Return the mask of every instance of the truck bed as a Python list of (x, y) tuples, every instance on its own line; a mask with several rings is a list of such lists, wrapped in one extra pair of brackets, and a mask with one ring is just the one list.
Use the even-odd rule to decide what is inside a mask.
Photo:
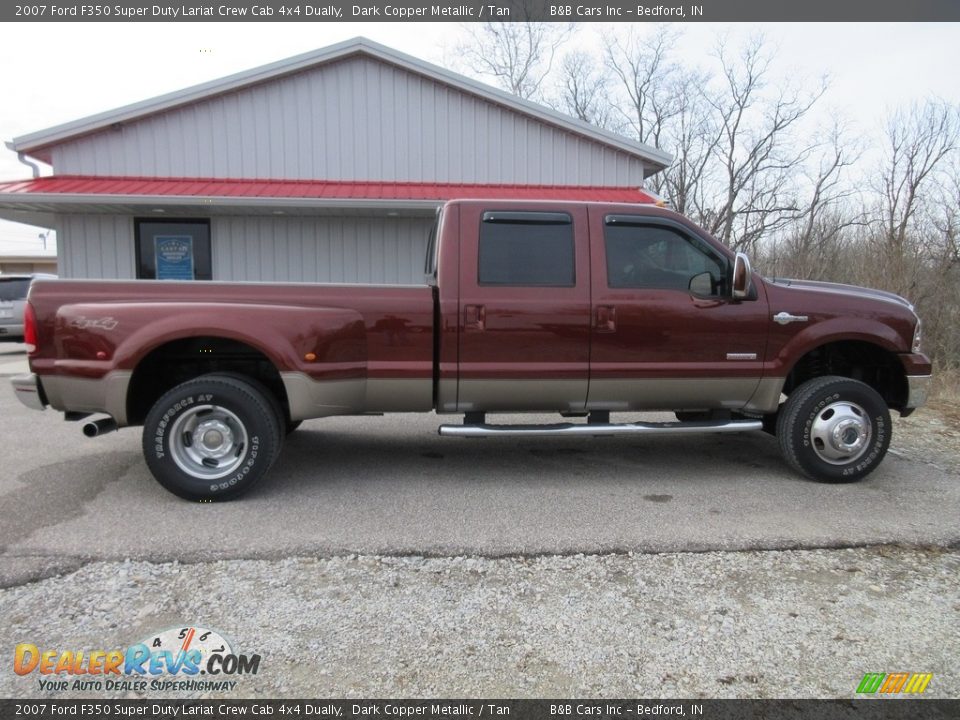
[(283, 377), (301, 389), (290, 401), (292, 409), (305, 417), (329, 414), (322, 409), (310, 411), (312, 401), (299, 394), (321, 394), (313, 385), (350, 386), (340, 411), (430, 410), (433, 398), (433, 353), (434, 289), (428, 286), (397, 286), (148, 281), (57, 280), (35, 282), (29, 298), (38, 319), (38, 352), (30, 359), (33, 371), (51, 379), (45, 384), (51, 404), (57, 408), (58, 378), (98, 380), (112, 373), (131, 373), (151, 351), (185, 338), (220, 337), (248, 345), (266, 355)]

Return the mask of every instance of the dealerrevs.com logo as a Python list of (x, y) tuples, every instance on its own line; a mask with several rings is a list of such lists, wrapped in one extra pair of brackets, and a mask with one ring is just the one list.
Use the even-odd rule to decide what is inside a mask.
[(932, 673), (918, 673), (899, 672), (895, 673), (866, 673), (856, 689), (856, 694), (920, 694), (924, 692), (933, 677)]
[(234, 651), (231, 643), (220, 632), (196, 626), (169, 628), (123, 650), (76, 650), (42, 649), (35, 644), (23, 643), (16, 645), (14, 655), (14, 672), (21, 676), (36, 676), (40, 691), (186, 691), (191, 692), (232, 691), (238, 683), (235, 677), (258, 674), (261, 658), (260, 654), (241, 654)]

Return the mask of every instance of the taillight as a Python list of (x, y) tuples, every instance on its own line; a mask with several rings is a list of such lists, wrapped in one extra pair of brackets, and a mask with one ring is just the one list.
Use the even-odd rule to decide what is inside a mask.
[(26, 350), (28, 354), (34, 354), (37, 350), (37, 337), (36, 318), (34, 310), (31, 304), (26, 302), (24, 312), (24, 342), (26, 346)]

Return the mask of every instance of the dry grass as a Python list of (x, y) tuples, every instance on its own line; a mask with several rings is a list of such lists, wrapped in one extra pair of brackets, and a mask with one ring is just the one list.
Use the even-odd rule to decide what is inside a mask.
[(954, 367), (950, 368), (936, 367), (935, 365), (933, 372), (933, 384), (931, 396), (933, 401), (941, 400), (949, 403), (960, 404), (960, 368)]
[(960, 368), (936, 368), (934, 372), (933, 388), (928, 403), (907, 418), (894, 417), (893, 449), (908, 457), (933, 464), (948, 470), (960, 472)]

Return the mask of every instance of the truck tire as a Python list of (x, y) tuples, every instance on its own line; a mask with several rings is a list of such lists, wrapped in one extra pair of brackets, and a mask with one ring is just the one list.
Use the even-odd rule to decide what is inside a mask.
[(261, 390), (262, 386), (228, 375), (208, 374), (180, 384), (163, 395), (150, 410), (144, 423), (143, 450), (147, 465), (158, 482), (171, 492), (185, 499), (200, 501), (223, 501), (235, 498), (248, 490), (266, 474), (278, 456), (282, 440), (282, 422), (269, 398)]
[(302, 424), (301, 420), (296, 421), (288, 420), (287, 415), (275, 394), (270, 391), (266, 385), (257, 379), (240, 373), (222, 371), (217, 373), (218, 376), (235, 379), (247, 384), (259, 391), (264, 398), (268, 400), (275, 413), (280, 420), (283, 431), (283, 435), (288, 435), (295, 431)]
[(303, 420), (291, 420), (287, 419), (287, 415), (277, 397), (263, 383), (256, 379), (239, 373), (225, 372), (219, 373), (219, 375), (236, 379), (246, 383), (259, 391), (270, 403), (278, 417), (281, 418), (281, 426), (283, 430), (283, 435), (288, 436), (297, 430), (302, 424)]
[(827, 376), (807, 381), (795, 389), (781, 408), (777, 421), (777, 437), (782, 454), (791, 467), (814, 480), (831, 483), (855, 482), (865, 477), (877, 467), (887, 452), (891, 437), (891, 424), (889, 411), (883, 399), (874, 389), (862, 382), (838, 376)]

